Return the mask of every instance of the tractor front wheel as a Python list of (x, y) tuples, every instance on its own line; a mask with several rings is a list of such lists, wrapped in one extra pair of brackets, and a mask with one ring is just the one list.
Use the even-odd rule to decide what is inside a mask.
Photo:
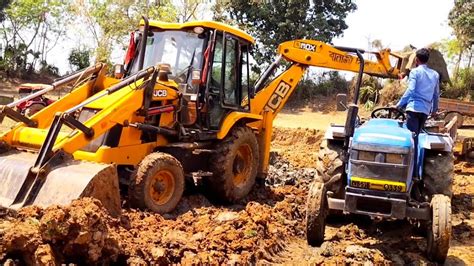
[(430, 196), (436, 194), (443, 194), (451, 198), (452, 196), (452, 187), (454, 171), (454, 155), (450, 152), (426, 151), (424, 162), (423, 171), (423, 182), (427, 191), (426, 191)]
[(451, 217), (451, 202), (450, 198), (445, 195), (439, 194), (435, 194), (431, 200), (432, 222), (431, 226), (428, 228), (427, 243), (427, 255), (430, 260), (442, 263), (446, 260), (447, 255), (449, 247), (452, 228)]
[(185, 182), (183, 169), (180, 162), (174, 157), (168, 154), (160, 152), (156, 152), (148, 155), (142, 160), (132, 178), (129, 188), (129, 196), (130, 206), (142, 209), (148, 209), (161, 214), (167, 213), (175, 209), (181, 198), (184, 191)]
[(210, 166), (213, 176), (204, 179), (204, 188), (210, 198), (223, 202), (234, 203), (245, 197), (251, 190), (255, 183), (259, 162), (259, 154), (258, 143), (255, 134), (250, 128), (244, 126), (233, 129), (228, 136), (218, 143), (214, 153), (210, 160)]
[(309, 191), (307, 202), (306, 211), (306, 235), (308, 244), (312, 246), (319, 246), (324, 242), (325, 226), (326, 222), (325, 222), (328, 211), (328, 207), (325, 184), (316, 180), (311, 184)]

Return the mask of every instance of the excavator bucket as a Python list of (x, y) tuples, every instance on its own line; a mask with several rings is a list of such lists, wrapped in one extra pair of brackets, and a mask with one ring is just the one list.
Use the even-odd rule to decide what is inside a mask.
[[(83, 197), (91, 197), (96, 198), (101, 201), (104, 207), (109, 210), (111, 215), (116, 216), (120, 213), (121, 208), (117, 170), (115, 166), (107, 164), (102, 164), (73, 160), (67, 160), (58, 165), (54, 166), (44, 177), (33, 176), (29, 175), (30, 169), (34, 164), (37, 154), (26, 152), (10, 151), (0, 155), (0, 205), (6, 208), (17, 209), (27, 205), (34, 205), (45, 207), (56, 204), (63, 205), (70, 203), (72, 200)], [(36, 182), (39, 177), (42, 182)]]

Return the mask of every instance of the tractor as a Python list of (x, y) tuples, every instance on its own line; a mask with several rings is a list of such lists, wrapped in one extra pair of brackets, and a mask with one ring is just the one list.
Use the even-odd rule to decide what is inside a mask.
[(348, 106), (346, 125), (331, 125), (326, 132), (318, 157), (317, 168), (318, 175), (310, 186), (307, 202), (306, 221), (307, 243), (316, 247), (323, 243), (327, 215), (335, 213), (354, 214), (369, 216), (375, 219), (408, 219), (418, 225), (427, 234), (427, 256), (434, 261), (441, 262), (445, 260), (448, 252), (451, 232), (451, 205), (454, 158), (452, 153), (453, 141), (449, 134), (435, 133), (424, 130), (418, 137), (418, 145), (415, 146), (414, 137), (405, 124), (405, 113), (401, 110), (389, 107), (378, 108), (373, 111), (369, 120), (365, 122), (359, 118), (357, 102), (362, 75), (360, 71), (353, 102)]

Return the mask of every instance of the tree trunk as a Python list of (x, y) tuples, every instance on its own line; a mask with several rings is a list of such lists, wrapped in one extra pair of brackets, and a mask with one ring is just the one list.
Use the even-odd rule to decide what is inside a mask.
[(460, 51), (455, 67), (454, 76), (454, 77), (456, 81), (458, 80), (458, 76), (459, 72), (460, 64), (462, 58), (463, 50)]
[(471, 67), (472, 60), (473, 54), (472, 48), (471, 50), (468, 63), (468, 67)]

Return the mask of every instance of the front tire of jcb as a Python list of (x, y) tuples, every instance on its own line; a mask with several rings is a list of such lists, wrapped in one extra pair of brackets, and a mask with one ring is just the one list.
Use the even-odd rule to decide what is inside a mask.
[(315, 180), (310, 186), (307, 200), (306, 213), (306, 231), (307, 243), (312, 246), (320, 246), (324, 241), (325, 228), (326, 222), (326, 218), (328, 211), (328, 206), (325, 185), (319, 181)]
[(142, 209), (147, 209), (162, 214), (170, 212), (175, 209), (181, 198), (184, 191), (185, 181), (183, 169), (181, 164), (174, 156), (160, 152), (156, 152), (150, 154), (143, 159), (133, 175), (129, 188), (129, 199), (131, 207), (136, 207)]
[(430, 260), (442, 263), (446, 260), (449, 248), (452, 229), (451, 216), (451, 202), (450, 198), (445, 195), (437, 194), (433, 196), (431, 201), (432, 221), (432, 225), (428, 228), (427, 243), (427, 255)]
[(249, 128), (245, 126), (241, 126), (233, 129), (225, 139), (217, 145), (215, 152), (210, 159), (210, 166), (213, 176), (204, 179), (204, 187), (209, 198), (226, 203), (235, 203), (247, 196), (253, 187), (255, 183), (259, 162), (259, 149), (257, 140), (254, 132)]

